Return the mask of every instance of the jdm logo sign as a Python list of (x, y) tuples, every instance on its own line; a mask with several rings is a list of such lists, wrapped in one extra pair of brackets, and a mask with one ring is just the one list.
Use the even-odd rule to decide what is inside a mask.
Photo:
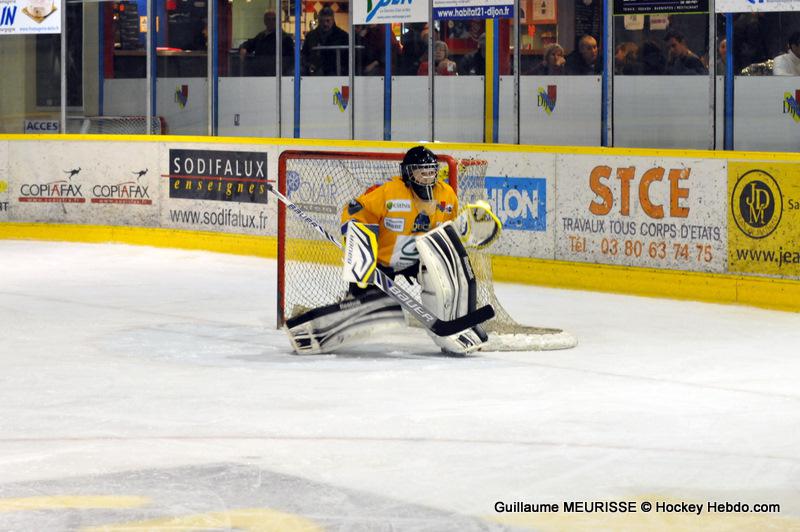
[(733, 218), (740, 231), (749, 237), (755, 239), (760, 239), (770, 235), (777, 227), (780, 222), (783, 212), (783, 200), (781, 190), (776, 180), (769, 174), (762, 170), (755, 169), (745, 173), (736, 182), (731, 197), (731, 209)]
[(489, 177), (485, 177), (485, 184), (489, 200), (493, 210), (503, 224), (505, 230), (546, 231), (546, 178)]

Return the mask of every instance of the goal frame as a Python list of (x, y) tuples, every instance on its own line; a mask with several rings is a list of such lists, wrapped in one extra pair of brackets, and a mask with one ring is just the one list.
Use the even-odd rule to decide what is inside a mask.
[[(288, 195), (286, 173), (288, 160), (312, 159), (365, 160), (394, 161), (398, 162), (398, 176), (399, 174), (399, 164), (405, 156), (405, 152), (384, 152), (305, 150), (286, 150), (281, 153), (278, 160), (278, 191), (284, 195)], [(287, 319), (284, 314), (286, 281), (285, 277), (286, 227), (286, 206), (280, 201), (278, 207), (277, 264), (277, 327), (281, 328)], [(453, 156), (442, 154), (437, 154), (438, 162), (447, 164), (448, 170), (448, 183), (457, 193), (458, 179), (458, 162)], [(344, 203), (340, 208), (344, 208)]]

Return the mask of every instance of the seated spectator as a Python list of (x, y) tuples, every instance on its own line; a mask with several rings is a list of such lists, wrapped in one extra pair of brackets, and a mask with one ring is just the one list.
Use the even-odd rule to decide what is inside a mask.
[[(274, 11), (266, 11), (263, 16), (265, 30), (240, 45), (239, 53), (242, 58), (250, 56), (257, 58), (252, 64), (254, 65), (253, 75), (275, 76), (276, 48), (276, 15)], [(294, 41), (291, 35), (282, 30), (281, 42), (282, 68), (283, 75), (292, 74), (294, 65)]]
[(566, 61), (563, 47), (556, 43), (546, 45), (542, 61), (531, 70), (531, 75), (560, 75), (565, 74), (565, 67)]
[(669, 52), (665, 73), (669, 75), (700, 75), (708, 73), (707, 69), (699, 57), (689, 49), (683, 34), (673, 30), (669, 30), (665, 35), (664, 40), (667, 44)]
[(578, 45), (578, 49), (569, 54), (566, 58), (566, 73), (572, 75), (594, 75), (602, 72), (602, 63), (599, 59), (597, 40), (592, 35), (586, 34), (579, 39)]
[(800, 32), (794, 32), (789, 36), (787, 44), (788, 48), (787, 52), (774, 58), (773, 75), (796, 76), (800, 76)]
[[(377, 76), (384, 75), (385, 71), (385, 43), (386, 25), (364, 25), (357, 27), (356, 42), (357, 65), (356, 74), (368, 76), (373, 75)], [(390, 40), (392, 65), (397, 65), (400, 49), (399, 44), (392, 33)]]
[(734, 17), (733, 32), (733, 46), (734, 72), (738, 72), (752, 64), (764, 62), (772, 56), (768, 41), (772, 31), (763, 11), (755, 13), (741, 13)]
[(715, 68), (716, 72), (716, 75), (725, 75), (726, 70), (727, 66), (727, 39), (724, 38), (719, 41), (717, 51), (716, 64)]
[(425, 29), (426, 23), (410, 23), (405, 25), (407, 31), (401, 36), (401, 43), (402, 53), (399, 59), (399, 73), (402, 75), (417, 75), (420, 64), (427, 52), (427, 34)]
[[(436, 41), (434, 44), (434, 55), (435, 73), (438, 75), (457, 75), (457, 70), (456, 63), (448, 58), (448, 54), (449, 52), (447, 44), (443, 41)], [(421, 63), (418, 71), (418, 75), (428, 75), (428, 62), (427, 57)]]
[(460, 75), (485, 75), (485, 64), (486, 60), (485, 55), (485, 34), (481, 34), (477, 41), (477, 49), (463, 57), (458, 70)]
[(347, 75), (348, 71), (348, 51), (349, 37), (347, 33), (336, 25), (333, 10), (327, 5), (320, 10), (318, 17), (318, 26), (306, 34), (304, 43), (301, 52), (304, 72), (309, 75), (320, 75), (324, 76)]
[(620, 75), (629, 75), (637, 73), (639, 60), (638, 58), (639, 46), (635, 43), (631, 41), (627, 41), (617, 45), (615, 49), (615, 66), (614, 73)]
[(643, 43), (640, 49), (640, 57), (637, 74), (644, 75), (664, 75), (666, 66), (666, 58), (660, 46), (652, 40), (648, 40)]

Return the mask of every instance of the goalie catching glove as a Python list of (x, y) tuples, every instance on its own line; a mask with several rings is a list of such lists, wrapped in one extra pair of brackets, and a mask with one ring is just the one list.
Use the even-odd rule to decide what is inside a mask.
[(485, 248), (491, 245), (499, 238), (502, 228), (502, 224), (499, 219), (492, 211), (489, 203), (483, 200), (478, 200), (473, 203), (465, 205), (456, 219), (455, 223), (460, 239), (467, 247), (479, 249)]

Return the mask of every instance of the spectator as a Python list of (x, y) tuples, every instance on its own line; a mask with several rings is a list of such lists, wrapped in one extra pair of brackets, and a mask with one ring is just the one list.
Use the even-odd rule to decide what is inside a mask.
[(485, 47), (486, 43), (485, 38), (485, 34), (482, 34), (478, 37), (476, 50), (464, 56), (462, 59), (458, 70), (460, 75), (485, 75)]
[(662, 50), (658, 44), (652, 40), (648, 40), (643, 43), (640, 49), (640, 60), (638, 73), (642, 75), (662, 75), (665, 73), (666, 59)]
[(402, 54), (399, 60), (399, 72), (403, 75), (417, 75), (420, 64), (427, 52), (427, 37), (425, 33), (425, 23), (410, 23), (405, 26), (406, 30), (401, 37), (401, 42)]
[(304, 71), (309, 75), (331, 76), (336, 75), (346, 75), (348, 71), (348, 51), (349, 37), (347, 33), (336, 25), (333, 11), (330, 6), (325, 6), (319, 11), (317, 27), (306, 34), (301, 53)]
[[(276, 15), (274, 11), (266, 11), (263, 16), (264, 30), (251, 39), (244, 42), (239, 48), (239, 53), (242, 58), (251, 57), (256, 58), (250, 63), (254, 66), (253, 73), (257, 75), (275, 76), (276, 48)], [(293, 73), (294, 40), (290, 34), (281, 30), (282, 75), (289, 75)]]
[[(434, 57), (435, 71), (437, 75), (457, 75), (457, 70), (456, 63), (448, 58), (448, 54), (449, 52), (447, 44), (443, 41), (435, 41), (434, 46)], [(419, 68), (418, 75), (428, 75), (428, 61), (426, 57), (421, 63)]]
[(569, 54), (566, 59), (566, 73), (572, 75), (592, 75), (602, 73), (602, 63), (597, 59), (599, 58), (597, 41), (592, 35), (586, 34), (578, 40), (578, 49)]
[(565, 73), (565, 65), (566, 61), (563, 47), (556, 43), (546, 45), (542, 61), (531, 71), (531, 75), (561, 75)]
[(734, 20), (733, 29), (734, 36), (733, 41), (734, 69), (736, 73), (754, 63), (761, 63), (772, 57), (767, 42), (767, 37), (770, 32), (763, 13), (742, 13)]
[(716, 75), (724, 75), (726, 71), (727, 59), (727, 39), (724, 38), (719, 41), (717, 51), (716, 64), (715, 68), (716, 72)]
[(620, 75), (629, 75), (637, 73), (639, 58), (638, 60), (639, 46), (630, 40), (617, 45), (615, 49), (615, 66), (614, 73)]
[[(358, 27), (356, 39), (358, 64), (356, 72), (361, 75), (384, 75), (385, 71), (385, 45), (386, 25), (365, 25)], [(393, 68), (397, 68), (400, 47), (395, 37), (391, 34), (390, 42), (391, 50), (391, 60)]]
[(683, 34), (673, 30), (669, 30), (665, 35), (664, 40), (667, 44), (669, 51), (667, 65), (664, 73), (670, 75), (699, 75), (708, 73), (707, 69), (698, 56), (689, 49)]
[(794, 32), (789, 36), (787, 44), (788, 48), (787, 52), (776, 57), (774, 61), (773, 71), (773, 75), (796, 76), (800, 76), (800, 32)]

